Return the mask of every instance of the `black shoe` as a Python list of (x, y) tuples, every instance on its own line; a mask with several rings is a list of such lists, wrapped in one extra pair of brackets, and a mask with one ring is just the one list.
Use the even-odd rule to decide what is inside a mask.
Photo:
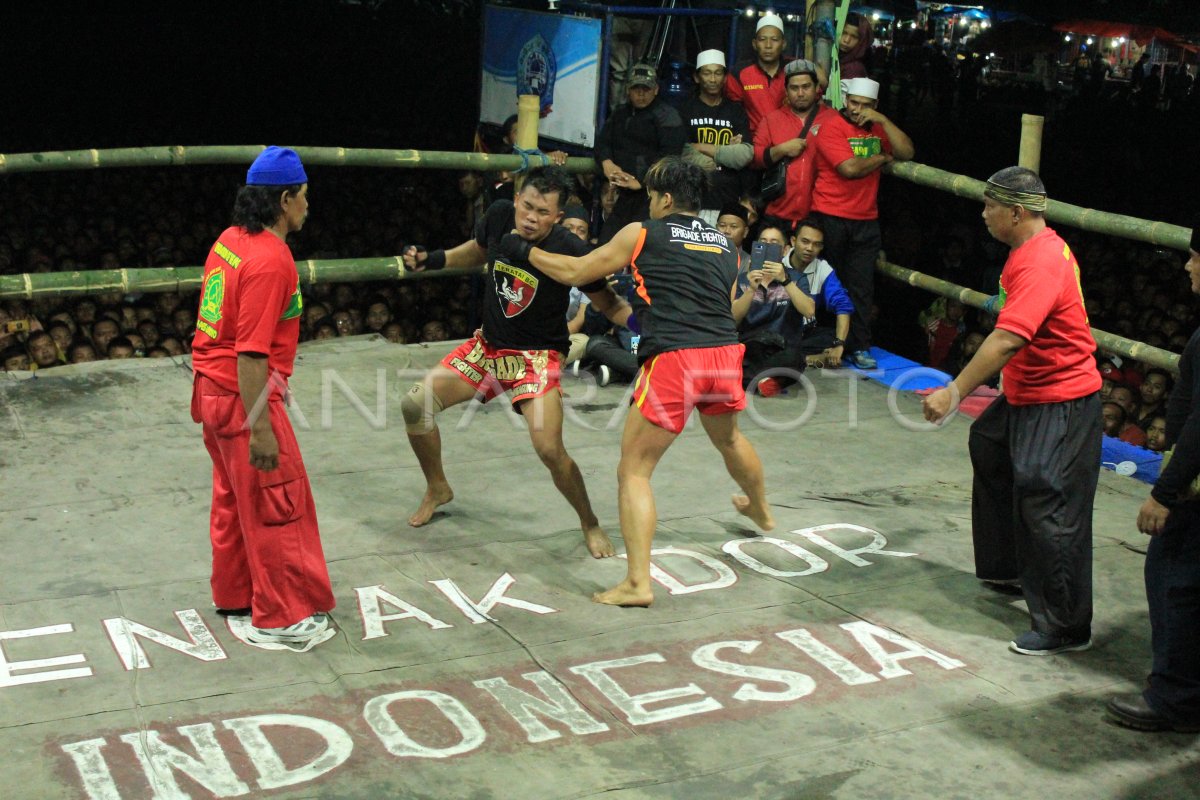
[(1023, 593), (1019, 579), (981, 579), (981, 583), (986, 587), (1001, 594), (1012, 595), (1022, 595)]
[(1107, 702), (1106, 709), (1111, 720), (1121, 726), (1141, 731), (1152, 732), (1172, 731), (1182, 733), (1193, 733), (1200, 732), (1200, 723), (1177, 723), (1158, 713), (1149, 706), (1141, 694), (1117, 695)]
[(223, 617), (251, 617), (252, 609), (248, 607), (244, 608), (227, 609), (219, 608), (215, 609), (217, 614)]
[(1045, 656), (1066, 652), (1081, 651), (1090, 648), (1091, 644), (1090, 636), (1081, 638), (1071, 638), (1050, 634), (1046, 634), (1031, 630), (1020, 635), (1009, 644), (1009, 650), (1022, 655)]

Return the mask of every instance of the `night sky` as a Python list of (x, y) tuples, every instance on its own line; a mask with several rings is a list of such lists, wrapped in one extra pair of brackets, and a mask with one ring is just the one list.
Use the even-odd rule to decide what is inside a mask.
[[(252, 0), (232, 2), (79, 4), (56, 1), (6, 4), (0, 35), (0, 66), (5, 76), (0, 131), (0, 152), (188, 144), (295, 144), (469, 150), (479, 105), (480, 11), (467, 0), (367, 0), (360, 4), (327, 0)], [(1196, 119), (1178, 113), (1145, 115), (1123, 109), (1076, 107), (1047, 123), (1043, 171), (1054, 196), (1081, 205), (1183, 223), (1193, 216), (1189, 178), (1196, 153)], [(917, 161), (981, 178), (1016, 159), (1021, 111), (1037, 111), (1026, 103), (987, 103), (966, 112), (927, 112), (896, 120), (917, 140)], [(1139, 6), (1143, 18), (1176, 6), (1148, 0)], [(433, 3), (449, 3), (450, 12), (433, 10)], [(1115, 0), (1095, 7), (1117, 11)]]
[(479, 21), (475, 13), (464, 18), (422, 10), (413, 3), (384, 3), (377, 9), (322, 0), (249, 0), (245, 2), (73, 3), (6, 3), (0, 34), (0, 63), (6, 86), (0, 129), (0, 152), (148, 145), (288, 142), (294, 144), (469, 149), (477, 105), (479, 73)]

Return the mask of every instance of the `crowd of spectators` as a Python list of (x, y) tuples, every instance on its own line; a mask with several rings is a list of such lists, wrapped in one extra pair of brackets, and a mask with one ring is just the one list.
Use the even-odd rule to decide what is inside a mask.
[[(228, 202), (241, 177), (237, 169), (191, 167), (167, 170), (127, 170), (8, 176), (0, 203), (0, 274), (67, 272), (81, 270), (202, 265), (213, 242), (228, 224), (231, 208)], [(419, 241), (435, 247), (460, 242), (470, 194), (443, 173), (316, 168), (312, 169), (312, 212), (304, 230), (288, 239), (297, 260), (396, 256), (407, 242)], [(6, 371), (50, 368), (61, 364), (120, 358), (180, 356), (188, 351), (194, 329), (198, 293), (114, 293), (0, 302), (0, 358)], [(303, 286), (305, 307), (301, 340), (378, 333), (393, 342), (437, 341), (468, 336), (477, 317), (471, 279), (365, 283), (321, 283)]]
[[(728, 71), (718, 51), (705, 51), (695, 73), (696, 95), (682, 116), (655, 101), (653, 79), (631, 79), (625, 113), (636, 119), (640, 104), (653, 124), (632, 148), (628, 170), (612, 159), (612, 142), (598, 159), (598, 174), (584, 177), (566, 206), (593, 210), (575, 215), (593, 243), (621, 215), (620, 198), (640, 192), (639, 176), (663, 145), (703, 162), (726, 189), (703, 214), (748, 251), (756, 240), (780, 244), (784, 257), (775, 278), (742, 283), (779, 306), (774, 312), (749, 314), (750, 320), (770, 320), (773, 332), (822, 331), (822, 338), (801, 348), (802, 335), (782, 343), (802, 355), (798, 367), (839, 365), (847, 300), (838, 279), (839, 264), (822, 260), (820, 248), (803, 256), (791, 250), (797, 221), (772, 218), (757, 189), (762, 177), (743, 154), (755, 133), (728, 98)], [(119, 170), (7, 176), (0, 200), (0, 274), (200, 265), (230, 216), (226, 201), (241, 177), (237, 168), (189, 167), (185, 169)], [(288, 240), (297, 259), (395, 257), (411, 242), (431, 248), (453, 246), (472, 235), (475, 223), (494, 199), (511, 196), (513, 175), (314, 167), (311, 172), (312, 213), (303, 230)], [(104, 359), (179, 356), (189, 349), (198, 297), (193, 293), (113, 293), (0, 303), (0, 358), (6, 371), (48, 369), (57, 365)], [(1179, 353), (1197, 322), (1178, 255), (1133, 242), (1062, 228), (1082, 267), (1081, 281), (1092, 326)], [(394, 343), (429, 342), (468, 337), (478, 321), (479, 281), (462, 277), (449, 279), (305, 285), (301, 341), (376, 333)], [(979, 224), (977, 205), (893, 181), (885, 183), (878, 199), (883, 246), (891, 261), (994, 295), (1007, 252)], [(885, 301), (861, 310), (883, 346), (955, 375), (969, 361), (995, 323), (993, 316), (903, 287), (890, 286)], [(1169, 373), (1100, 353), (1107, 430), (1126, 441), (1154, 448), (1162, 444), (1162, 399), (1171, 387)], [(590, 330), (595, 342), (578, 353), (618, 378), (629, 379), (636, 339), (588, 319), (581, 308), (571, 333)], [(869, 25), (860, 19), (839, 45), (847, 68), (856, 76), (873, 72)], [(750, 69), (772, 69), (786, 79), (786, 57), (756, 42)], [(818, 300), (819, 314), (788, 300), (788, 275)], [(505, 123), (491, 149), (502, 151), (513, 145), (515, 117)], [(1157, 78), (1148, 71), (1136, 76), (1139, 94)], [(760, 346), (763, 332), (744, 325), (747, 341)], [(819, 224), (807, 238), (828, 238)]]

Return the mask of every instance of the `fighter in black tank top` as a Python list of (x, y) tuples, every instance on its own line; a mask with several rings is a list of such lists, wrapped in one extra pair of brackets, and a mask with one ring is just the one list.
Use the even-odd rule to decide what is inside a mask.
[(738, 248), (723, 234), (696, 216), (677, 213), (658, 220), (645, 220), (630, 267), (635, 281), (636, 290), (631, 302), (642, 332), (638, 354), (640, 363), (660, 353), (689, 348), (717, 347), (738, 342), (736, 326), (732, 317), (730, 296), (739, 270)]
[(707, 179), (704, 171), (674, 155), (656, 161), (643, 180), (649, 199), (650, 221), (626, 225), (611, 240), (585, 256), (575, 257), (549, 252), (515, 233), (501, 237), (500, 251), (508, 256), (523, 258), (555, 281), (577, 285), (631, 267), (635, 281), (634, 318), (643, 335), (638, 354), (642, 359), (622, 437), (622, 453), (618, 468), (620, 517), (627, 558), (627, 575), (619, 584), (592, 597), (598, 603), (622, 606), (649, 606), (653, 601), (650, 554), (657, 521), (651, 480), (656, 465), (698, 409), (706, 434), (721, 454), (726, 469), (744, 493), (731, 498), (734, 509), (766, 532), (776, 525), (766, 496), (762, 465), (750, 441), (738, 430), (737, 415), (747, 405), (741, 379), (744, 347), (738, 343), (732, 313), (733, 291), (740, 259), (731, 241), (697, 217)]

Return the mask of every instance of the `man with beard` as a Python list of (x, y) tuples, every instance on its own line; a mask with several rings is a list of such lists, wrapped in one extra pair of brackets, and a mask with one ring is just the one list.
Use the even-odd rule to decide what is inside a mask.
[(812, 138), (820, 132), (822, 122), (837, 113), (819, 103), (818, 65), (810, 61), (798, 59), (785, 66), (786, 84), (786, 105), (767, 114), (759, 126), (754, 137), (755, 166), (770, 170), (781, 161), (788, 160), (784, 192), (770, 201), (765, 210), (766, 216), (782, 221), (789, 230), (808, 215), (811, 206), (813, 183), (815, 175), (815, 150), (810, 149)]

